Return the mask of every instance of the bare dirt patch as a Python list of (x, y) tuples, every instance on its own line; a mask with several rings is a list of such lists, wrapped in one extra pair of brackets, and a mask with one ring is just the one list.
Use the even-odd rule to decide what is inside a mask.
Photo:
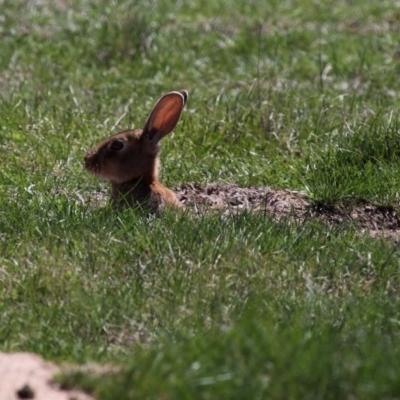
[(235, 213), (247, 210), (276, 218), (289, 217), (299, 220), (315, 218), (332, 225), (343, 224), (351, 224), (363, 231), (368, 231), (373, 237), (382, 236), (397, 239), (400, 235), (400, 220), (394, 207), (386, 207), (375, 205), (365, 202), (339, 206), (330, 206), (309, 201), (303, 193), (287, 190), (253, 187), (241, 187), (234, 185), (226, 185), (212, 184), (205, 186), (194, 184), (180, 186), (176, 191), (181, 202), (188, 208), (193, 208), (197, 211), (212, 210), (217, 210), (227, 213)]
[(9, 400), (18, 399), (58, 400), (93, 400), (93, 397), (76, 390), (63, 390), (52, 381), (55, 375), (61, 372), (61, 368), (52, 363), (47, 362), (40, 357), (36, 355), (28, 353), (0, 353), (0, 398)]
[(247, 210), (272, 215), (278, 218), (291, 215), (297, 218), (303, 218), (307, 212), (309, 204), (304, 195), (300, 193), (287, 190), (274, 190), (266, 188), (250, 187), (240, 187), (232, 184), (228, 185), (211, 184), (204, 187), (196, 184), (188, 184), (180, 187), (176, 190), (179, 200), (188, 208), (193, 208), (198, 211), (211, 210), (219, 210), (227, 213)]

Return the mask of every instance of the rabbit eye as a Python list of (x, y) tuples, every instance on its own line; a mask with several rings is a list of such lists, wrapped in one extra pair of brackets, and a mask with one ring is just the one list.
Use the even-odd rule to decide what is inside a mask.
[(111, 143), (110, 148), (110, 149), (115, 150), (121, 150), (124, 146), (124, 145), (123, 141), (119, 140), (115, 140)]

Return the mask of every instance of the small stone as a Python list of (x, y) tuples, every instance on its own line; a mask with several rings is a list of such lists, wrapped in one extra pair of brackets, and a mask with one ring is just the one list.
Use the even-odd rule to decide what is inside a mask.
[(230, 198), (228, 201), (228, 203), (232, 206), (236, 206), (240, 204), (241, 202), (239, 198), (238, 198), (232, 197), (234, 198)]
[(26, 384), (27, 385), (25, 385), (17, 391), (17, 395), (19, 399), (32, 399), (35, 397), (34, 392), (30, 386)]

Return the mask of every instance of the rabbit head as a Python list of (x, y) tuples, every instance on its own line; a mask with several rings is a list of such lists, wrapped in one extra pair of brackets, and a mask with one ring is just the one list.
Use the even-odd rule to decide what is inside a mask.
[(178, 122), (182, 111), (188, 97), (188, 92), (184, 90), (177, 92), (171, 92), (163, 96), (155, 105), (143, 129), (122, 131), (105, 140), (97, 146), (89, 151), (85, 157), (85, 168), (100, 178), (104, 178), (116, 183), (122, 183), (141, 176), (149, 174), (157, 174), (159, 147), (159, 141), (173, 130)]
[(143, 129), (122, 131), (108, 138), (87, 153), (84, 160), (86, 169), (95, 175), (110, 181), (112, 188), (112, 201), (129, 194), (128, 203), (140, 203), (146, 198), (153, 197), (152, 201), (159, 198), (161, 202), (180, 205), (174, 193), (161, 185), (158, 181), (158, 167), (159, 141), (174, 129), (178, 122), (188, 97), (188, 92), (183, 90), (168, 93), (159, 99), (149, 116)]

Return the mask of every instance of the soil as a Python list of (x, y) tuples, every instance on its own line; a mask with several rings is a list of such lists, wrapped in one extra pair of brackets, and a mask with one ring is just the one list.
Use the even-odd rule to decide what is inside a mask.
[(279, 219), (285, 217), (301, 220), (314, 218), (325, 222), (329, 225), (350, 224), (356, 227), (363, 232), (367, 232), (374, 237), (384, 236), (397, 241), (400, 236), (400, 220), (394, 207), (389, 206), (385, 207), (362, 201), (348, 205), (332, 206), (309, 201), (303, 193), (295, 191), (255, 187), (240, 187), (236, 185), (227, 185), (211, 184), (204, 187), (196, 184), (190, 184), (177, 187), (176, 192), (179, 199), (187, 208), (191, 208), (198, 212), (206, 210), (218, 210), (225, 213), (235, 213), (246, 210)]
[(36, 355), (28, 353), (17, 353), (9, 354), (0, 352), (0, 398), (9, 400), (26, 399), (51, 400), (94, 400), (91, 396), (76, 390), (63, 390), (52, 381), (53, 377), (61, 371), (60, 367), (45, 361), (40, 357)]

